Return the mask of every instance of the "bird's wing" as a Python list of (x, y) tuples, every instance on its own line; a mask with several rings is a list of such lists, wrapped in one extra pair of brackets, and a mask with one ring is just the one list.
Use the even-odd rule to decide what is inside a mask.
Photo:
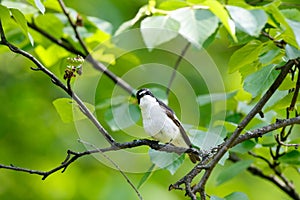
[(188, 146), (192, 147), (192, 144), (183, 127), (181, 124), (181, 123), (176, 117), (174, 111), (161, 101), (159, 100), (157, 100), (160, 106), (164, 108), (165, 108), (167, 116), (177, 125), (180, 131), (181, 135), (185, 142)]

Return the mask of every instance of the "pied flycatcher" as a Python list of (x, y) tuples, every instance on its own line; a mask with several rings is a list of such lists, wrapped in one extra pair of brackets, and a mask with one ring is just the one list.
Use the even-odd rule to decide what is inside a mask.
[[(183, 127), (172, 109), (171, 109), (161, 101), (154, 96), (149, 89), (142, 89), (138, 90), (136, 94), (141, 111), (143, 120), (143, 125), (146, 132), (152, 137), (160, 142), (167, 143), (171, 144), (175, 146), (188, 148), (192, 148), (192, 144)], [(192, 162), (195, 163), (200, 160), (199, 155), (192, 152), (188, 154)]]

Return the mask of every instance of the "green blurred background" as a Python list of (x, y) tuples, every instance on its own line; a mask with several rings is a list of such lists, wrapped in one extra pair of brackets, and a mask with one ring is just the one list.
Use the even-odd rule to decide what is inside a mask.
[[(60, 164), (65, 157), (68, 149), (79, 151), (85, 150), (82, 144), (77, 142), (78, 136), (72, 123), (63, 123), (59, 117), (52, 103), (57, 98), (66, 97), (65, 93), (55, 86), (44, 74), (30, 70), (33, 64), (21, 57), (10, 53), (0, 53), (0, 101), (2, 106), (0, 114), (0, 163), (7, 165), (12, 164), (17, 166), (40, 170), (49, 170)], [(63, 174), (59, 172), (52, 175), (43, 181), (40, 176), (0, 169), (0, 199), (79, 199), (137, 199), (136, 195), (119, 172), (103, 165), (98, 160), (91, 156), (86, 156), (73, 163)], [(139, 8), (148, 1), (142, 0), (102, 0), (98, 1), (88, 0), (83, 1), (73, 0), (65, 0), (66, 5), (86, 15), (98, 17), (111, 22), (115, 31), (121, 23), (134, 17)], [(234, 191), (246, 192), (250, 199), (257, 199), (257, 195), (261, 199), (289, 199), (286, 195), (275, 188), (272, 184), (250, 175), (246, 172), (221, 186), (216, 186), (214, 177), (230, 163), (226, 163), (225, 167), (218, 167), (210, 180), (207, 188), (208, 192), (222, 197)], [(168, 191), (168, 186), (180, 178), (191, 168), (190, 163), (185, 163), (173, 177), (167, 170), (157, 170), (143, 186), (140, 191), (145, 200), (158, 199), (185, 199), (180, 191)], [(240, 88), (240, 77), (236, 74), (226, 75), (226, 65), (232, 52), (226, 41), (220, 41), (212, 46), (208, 50), (214, 60), (220, 68), (228, 91)], [(129, 177), (136, 186), (144, 174), (129, 174)]]

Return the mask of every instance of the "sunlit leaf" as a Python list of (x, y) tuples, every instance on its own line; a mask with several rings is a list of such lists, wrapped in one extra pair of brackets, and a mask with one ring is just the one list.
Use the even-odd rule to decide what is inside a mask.
[(59, 59), (64, 59), (71, 54), (67, 52), (67, 51), (54, 44), (53, 44), (46, 49), (40, 45), (35, 48), (35, 51), (38, 56), (43, 63), (44, 63), (46, 67), (51, 67), (59, 61), (61, 60)]
[(13, 17), (20, 27), (25, 34), (27, 35), (28, 31), (27, 21), (26, 21), (25, 17), (22, 12), (21, 13), (18, 9), (12, 8), (10, 10)]
[(41, 1), (39, 0), (34, 0), (36, 6), (43, 15), (45, 12), (45, 7)]
[[(81, 120), (87, 118), (82, 112), (79, 107), (78, 104), (71, 99), (67, 98), (61, 98), (57, 99), (52, 102), (55, 108), (63, 122), (67, 123), (69, 122)], [(87, 108), (92, 112), (94, 112), (94, 106), (88, 103), (84, 103)]]
[(10, 13), (8, 8), (0, 4), (0, 18), (2, 21), (7, 20), (11, 19), (10, 18)]
[(220, 20), (235, 42), (237, 42), (237, 38), (235, 34), (236, 32), (235, 26), (234, 22), (233, 22), (228, 14), (228, 13), (224, 7), (220, 2), (213, 0), (206, 0), (203, 4), (209, 6), (209, 8)]
[(152, 49), (157, 46), (163, 43), (171, 40), (177, 36), (178, 34), (179, 26), (179, 22), (176, 21), (168, 16), (155, 16), (153, 17), (149, 17), (145, 19), (141, 22), (141, 31), (143, 38), (144, 41), (146, 45), (149, 49)]
[(204, 42), (215, 32), (218, 27), (219, 20), (218, 19), (215, 15), (208, 10), (198, 9), (193, 9), (189, 7), (185, 8), (182, 8), (172, 11), (170, 15), (171, 17), (180, 23), (180, 26), (179, 33), (190, 42), (194, 45), (199, 48), (201, 48)]
[(252, 63), (257, 60), (263, 48), (263, 43), (262, 45), (261, 41), (255, 40), (253, 40), (241, 48), (234, 52), (234, 53), (231, 57), (228, 64), (229, 68), (229, 73), (232, 73), (236, 71), (242, 67), (248, 64)]
[(187, 2), (180, 0), (167, 0), (169, 1), (165, 1), (161, 3), (160, 3), (158, 8), (160, 9), (167, 10), (173, 10), (184, 7), (188, 6)]
[(262, 10), (254, 9), (256, 10), (248, 10), (240, 7), (232, 6), (226, 6), (237, 27), (238, 28), (252, 36), (259, 36), (260, 33), (262, 28), (263, 28), (267, 21), (267, 17), (266, 13)]
[(235, 177), (243, 171), (247, 169), (253, 162), (252, 160), (243, 160), (238, 162), (237, 162), (226, 168), (222, 170), (220, 174), (218, 175), (216, 179), (216, 183), (217, 185), (221, 185), (222, 183), (226, 182)]

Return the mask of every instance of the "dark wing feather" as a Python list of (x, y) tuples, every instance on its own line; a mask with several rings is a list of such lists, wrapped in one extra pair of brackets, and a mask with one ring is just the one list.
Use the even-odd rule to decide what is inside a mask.
[(174, 111), (161, 101), (157, 99), (157, 101), (161, 107), (165, 108), (166, 113), (169, 118), (172, 119), (172, 120), (179, 128), (181, 134), (184, 140), (189, 147), (193, 147), (192, 146), (191, 142), (185, 131), (183, 127), (178, 119), (176, 119), (174, 115), (175, 115)]

